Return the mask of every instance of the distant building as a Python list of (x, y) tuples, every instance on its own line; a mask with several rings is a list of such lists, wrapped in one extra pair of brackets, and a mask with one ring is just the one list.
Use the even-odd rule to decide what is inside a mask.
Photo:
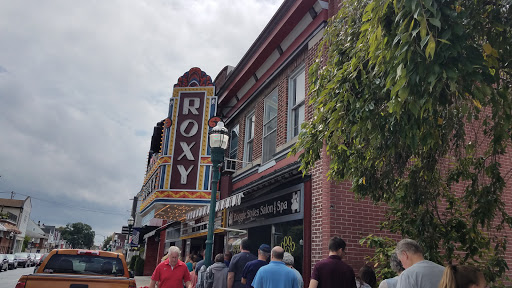
[[(28, 197), (24, 200), (8, 199), (0, 198), (0, 214), (6, 215), (7, 219), (2, 219), (3, 225), (6, 231), (2, 231), (4, 237), (15, 237), (10, 241), (14, 241), (14, 242), (8, 252), (15, 252), (13, 253), (21, 252), (22, 247), (28, 223), (30, 219), (31, 209), (31, 199), (32, 198)], [(0, 245), (5, 242), (5, 240), (0, 242)], [(1, 226), (0, 230), (2, 230)]]
[(119, 253), (123, 253), (124, 252), (125, 244), (127, 244), (127, 235), (120, 233), (113, 233), (112, 235), (112, 239), (110, 243), (110, 251)]
[(43, 224), (41, 225), (40, 226), (43, 231), (44, 231), (48, 238), (47, 245), (49, 246), (47, 247), (49, 251), (59, 248), (59, 244), (58, 244), (60, 240), (61, 234), (59, 230), (57, 230), (55, 226), (48, 226)]
[(26, 235), (29, 239), (28, 244), (24, 252), (39, 253), (44, 253), (48, 252), (47, 247), (48, 249), (47, 240), (48, 242), (48, 237), (38, 224), (36, 224), (33, 220), (29, 219), (29, 223), (28, 223), (26, 231)]
[[(15, 239), (17, 234), (21, 233), (17, 228), (15, 224), (6, 218), (9, 216), (10, 211), (9, 213), (4, 213), (0, 215), (2, 215), (2, 219), (0, 219), (0, 254), (6, 254), (11, 253), (14, 246)], [(6, 217), (5, 220), (3, 217)]]

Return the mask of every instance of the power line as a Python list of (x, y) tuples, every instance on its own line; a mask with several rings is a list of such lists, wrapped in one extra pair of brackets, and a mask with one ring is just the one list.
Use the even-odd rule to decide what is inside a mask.
[[(15, 193), (17, 194), (30, 197), (37, 200), (50, 203), (51, 204), (60, 205), (58, 206), (64, 207), (81, 210), (83, 211), (99, 213), (105, 214), (116, 215), (126, 215), (126, 213), (114, 211), (105, 211), (87, 208), (83, 207), (75, 206), (63, 203), (61, 203), (54, 201), (43, 199), (29, 195), (24, 194), (20, 193)], [(1, 191), (0, 193), (11, 193), (14, 191)]]

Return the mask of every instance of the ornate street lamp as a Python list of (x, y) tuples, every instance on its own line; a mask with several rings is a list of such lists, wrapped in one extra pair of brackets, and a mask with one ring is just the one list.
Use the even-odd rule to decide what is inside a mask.
[(128, 236), (127, 243), (128, 241), (126, 256), (128, 256), (128, 253), (131, 247), (130, 238), (131, 234), (131, 230), (134, 224), (134, 219), (131, 215), (130, 217), (127, 221), (129, 231)]
[(15, 237), (15, 233), (11, 231), (10, 233), (11, 245), (10, 253), (13, 253), (14, 255), (14, 251)]
[(224, 160), (224, 154), (229, 142), (229, 137), (228, 130), (224, 126), (224, 122), (218, 122), (216, 126), (211, 131), (209, 137), (209, 142), (211, 149), (211, 157), (213, 173), (211, 184), (211, 196), (209, 217), (205, 256), (205, 266), (209, 267), (211, 264), (213, 248), (213, 240), (215, 216), (217, 186), (220, 178), (220, 173), (219, 168)]

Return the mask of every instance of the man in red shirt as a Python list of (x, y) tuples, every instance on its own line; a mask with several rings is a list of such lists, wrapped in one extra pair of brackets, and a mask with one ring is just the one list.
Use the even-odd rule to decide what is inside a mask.
[(150, 281), (149, 288), (155, 288), (155, 284), (159, 283), (158, 284), (158, 288), (183, 288), (183, 285), (188, 288), (192, 288), (190, 278), (190, 274), (187, 267), (185, 263), (179, 260), (179, 256), (181, 252), (179, 248), (175, 246), (170, 246), (168, 254), (169, 255), (168, 259), (160, 263), (155, 269)]

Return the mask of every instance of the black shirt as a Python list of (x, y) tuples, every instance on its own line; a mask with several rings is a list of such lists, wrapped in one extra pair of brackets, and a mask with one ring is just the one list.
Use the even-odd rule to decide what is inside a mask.
[(248, 252), (241, 252), (241, 253), (234, 255), (230, 263), (229, 269), (228, 272), (233, 272), (235, 273), (234, 278), (234, 283), (233, 287), (236, 288), (241, 288), (245, 286), (241, 283), (242, 273), (244, 268), (247, 263), (251, 261), (255, 260), (258, 258), (256, 256)]
[(318, 288), (329, 288), (333, 287), (340, 288), (356, 288), (355, 278), (355, 274), (351, 266), (342, 261), (340, 257), (336, 255), (331, 255), (327, 258), (315, 264), (311, 278), (318, 281)]

